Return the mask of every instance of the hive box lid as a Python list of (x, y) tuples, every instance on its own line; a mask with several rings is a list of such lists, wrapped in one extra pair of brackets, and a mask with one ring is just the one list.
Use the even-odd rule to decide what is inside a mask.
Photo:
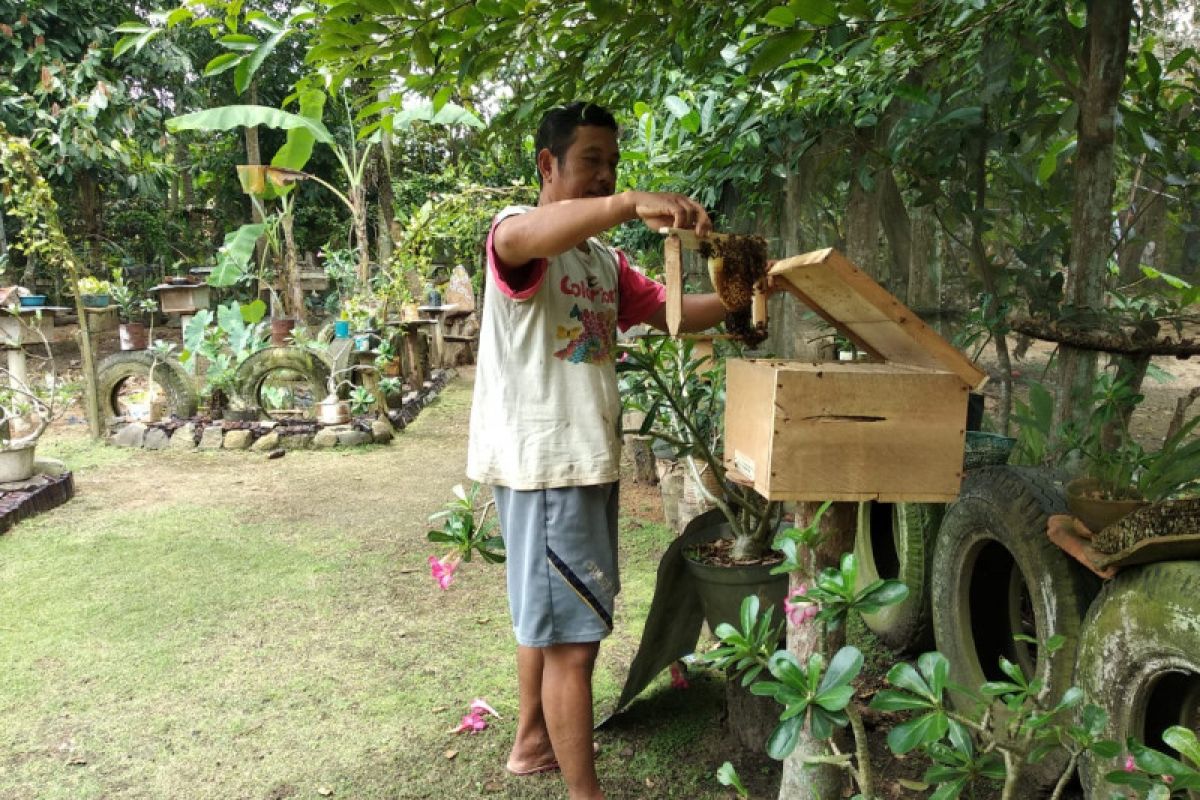
[(987, 375), (890, 293), (834, 249), (828, 248), (778, 261), (768, 273), (788, 291), (868, 354), (883, 361), (953, 373), (972, 389), (980, 389), (987, 380)]

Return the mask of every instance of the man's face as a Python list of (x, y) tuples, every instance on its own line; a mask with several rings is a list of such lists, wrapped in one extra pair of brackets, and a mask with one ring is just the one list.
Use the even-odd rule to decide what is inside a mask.
[(615, 191), (616, 171), (620, 156), (615, 130), (592, 125), (582, 125), (576, 128), (574, 140), (565, 154), (561, 164), (547, 149), (539, 154), (538, 164), (543, 176), (543, 200), (549, 202), (585, 197), (603, 197), (612, 195)]

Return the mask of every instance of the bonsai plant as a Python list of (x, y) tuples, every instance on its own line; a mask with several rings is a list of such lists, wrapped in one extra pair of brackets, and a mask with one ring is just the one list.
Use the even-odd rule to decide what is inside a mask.
[(62, 414), (67, 401), (64, 387), (59, 382), (54, 357), (48, 342), (39, 326), (31, 325), (17, 316), (14, 308), (14, 317), (38, 335), (45, 349), (45, 370), (38, 380), (31, 379), (23, 369), (14, 370), (9, 367), (0, 367), (0, 380), (4, 384), (0, 391), (0, 482), (27, 480), (33, 473), (36, 442), (53, 420)]
[(1068, 503), (1073, 513), (1093, 532), (1098, 532), (1140, 506), (1172, 499), (1200, 496), (1200, 439), (1193, 435), (1200, 422), (1200, 415), (1172, 428), (1158, 448), (1148, 448), (1134, 439), (1129, 429), (1130, 414), (1124, 412), (1139, 405), (1144, 397), (1133, 391), (1126, 382), (1104, 374), (1098, 379), (1092, 412), (1085, 427), (1069, 434), (1071, 449), (1068, 454), (1076, 457), (1082, 466), (1082, 475), (1067, 485)]
[[(722, 432), (724, 413), (724, 361), (718, 359), (704, 372), (699, 371), (708, 359), (694, 357), (692, 342), (662, 337), (649, 337), (626, 349), (624, 359), (616, 366), (624, 381), (626, 402), (645, 413), (645, 419), (637, 433), (651, 436), (671, 447), (692, 477), (698, 489), (720, 510), (732, 534), (730, 557), (734, 562), (758, 562), (770, 551), (781, 510), (779, 503), (769, 503), (751, 488), (730, 480), (723, 461)], [(712, 476), (706, 481), (702, 479), (702, 473)]]

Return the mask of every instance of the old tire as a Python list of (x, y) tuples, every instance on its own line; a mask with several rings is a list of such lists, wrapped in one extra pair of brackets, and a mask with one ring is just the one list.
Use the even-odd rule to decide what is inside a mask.
[[(1200, 604), (1200, 562), (1164, 562), (1126, 569), (1106, 585), (1086, 617), (1078, 655), (1076, 679), (1087, 701), (1096, 704), (1108, 714), (1109, 722), (1105, 737), (1122, 744), (1131, 736), (1176, 758), (1180, 757), (1162, 742), (1161, 734), (1173, 724), (1200, 731)], [(1080, 775), (1087, 797), (1104, 797), (1105, 773), (1120, 766), (1112, 761), (1088, 754), (1081, 760)]]
[(117, 398), (123, 382), (134, 377), (149, 377), (152, 365), (154, 370), (154, 381), (165, 393), (165, 409), (168, 414), (186, 418), (195, 415), (198, 403), (197, 393), (192, 378), (175, 359), (156, 360), (150, 351), (123, 351), (110, 355), (101, 361), (97, 370), (97, 383), (101, 415), (108, 421), (120, 416)]
[(322, 357), (312, 351), (296, 347), (269, 347), (252, 354), (238, 366), (234, 381), (235, 396), (248, 407), (261, 408), (260, 391), (265, 380), (272, 372), (289, 371), (299, 374), (311, 387), (314, 400), (319, 400), (327, 394), (331, 367)]
[(934, 539), (945, 509), (943, 504), (863, 502), (859, 504), (858, 521), (854, 552), (858, 562), (858, 583), (860, 589), (877, 579), (898, 579), (909, 588), (909, 596), (902, 602), (862, 616), (866, 624), (884, 644), (896, 651), (915, 652), (927, 649), (933, 644), (929, 572)]
[[(1047, 472), (1038, 468), (1002, 467), (980, 468), (969, 473), (958, 499), (949, 505), (935, 541), (932, 568), (932, 615), (936, 646), (950, 660), (952, 681), (974, 691), (988, 680), (1007, 680), (997, 667), (1001, 656), (1020, 666), (1028, 677), (1038, 676), (1049, 688), (1049, 697), (1057, 699), (1072, 685), (1075, 657), (1084, 615), (1097, 590), (1099, 582), (1046, 538), (1047, 516), (1066, 511), (1061, 485)], [(1036, 796), (1061, 774), (1067, 759), (1053, 756), (1024, 769), (1020, 796)], [(1055, 634), (1064, 637), (1063, 647), (1049, 654), (1043, 644)], [(952, 698), (964, 710), (976, 702), (959, 694)], [(1036, 639), (1037, 645), (1013, 640), (1019, 633)]]

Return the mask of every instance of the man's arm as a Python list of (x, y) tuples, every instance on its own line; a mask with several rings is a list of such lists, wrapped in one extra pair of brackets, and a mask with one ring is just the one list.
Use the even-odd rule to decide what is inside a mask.
[[(697, 333), (713, 327), (724, 321), (726, 311), (718, 296), (714, 292), (705, 294), (687, 294), (682, 297), (682, 310), (680, 332), (689, 333)], [(668, 330), (666, 318), (666, 305), (664, 304), (645, 321), (657, 329), (664, 331)]]
[(580, 244), (590, 237), (630, 220), (641, 219), (654, 230), (664, 227), (694, 228), (698, 236), (705, 236), (711, 229), (711, 223), (702, 206), (684, 195), (628, 191), (607, 197), (579, 198), (561, 201), (537, 207), (529, 212), (507, 218), (495, 229), (493, 245), (502, 265), (511, 268), (519, 268), (536, 259), (554, 257)]

